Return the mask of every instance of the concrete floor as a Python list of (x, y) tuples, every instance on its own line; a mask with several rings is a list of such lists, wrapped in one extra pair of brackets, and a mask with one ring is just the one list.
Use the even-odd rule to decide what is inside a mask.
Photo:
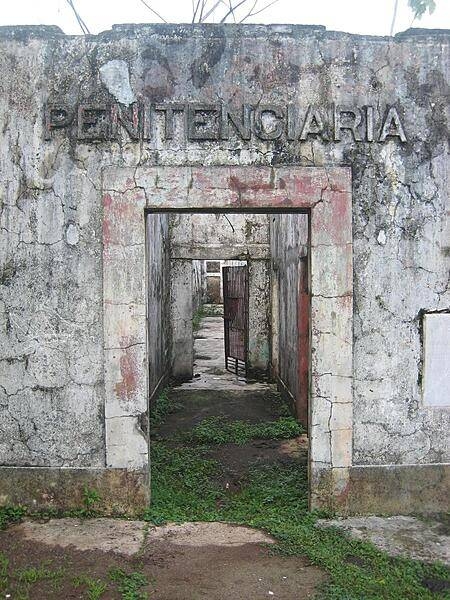
[(223, 316), (213, 316), (202, 319), (200, 329), (196, 332), (194, 342), (194, 380), (181, 384), (181, 389), (237, 390), (262, 390), (271, 386), (263, 382), (249, 381), (232, 373), (228, 372), (225, 368), (224, 345), (224, 329)]
[(336, 527), (343, 530), (353, 538), (371, 542), (380, 549), (393, 556), (401, 556), (426, 562), (433, 562), (438, 561), (450, 566), (450, 536), (449, 519), (442, 515), (437, 515), (424, 519), (407, 516), (380, 517), (376, 516), (343, 518), (331, 520), (322, 520), (317, 523), (322, 527)]

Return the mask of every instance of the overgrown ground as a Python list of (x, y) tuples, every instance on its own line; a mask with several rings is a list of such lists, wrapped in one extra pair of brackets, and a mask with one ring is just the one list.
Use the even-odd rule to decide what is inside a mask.
[(300, 433), (294, 420), (279, 406), (279, 417), (271, 421), (259, 424), (231, 421), (223, 417), (208, 417), (183, 434), (158, 439), (158, 429), (168, 414), (184, 410), (175, 397), (171, 403), (170, 394), (163, 394), (155, 411), (154, 423), (155, 439), (152, 446), (153, 484), (153, 502), (145, 517), (156, 524), (172, 521), (225, 521), (247, 525), (265, 530), (279, 541), (272, 551), (287, 556), (307, 556), (310, 561), (328, 572), (328, 580), (318, 593), (318, 598), (332, 600), (407, 599), (450, 598), (450, 571), (441, 565), (426, 565), (416, 561), (389, 557), (370, 544), (352, 540), (337, 530), (322, 529), (315, 526), (317, 519), (329, 515), (308, 511), (307, 495), (308, 489), (306, 461), (301, 459), (282, 460), (275, 458), (266, 464), (248, 465), (247, 472), (241, 473), (240, 486), (229, 488), (223, 485), (228, 475), (226, 461), (216, 460), (218, 444), (246, 444), (252, 439), (291, 439)]
[[(194, 390), (185, 398), (174, 390), (162, 394), (154, 409), (152, 419), (152, 504), (142, 517), (151, 524), (160, 525), (167, 522), (202, 521), (226, 521), (262, 529), (278, 540), (270, 552), (289, 561), (303, 555), (327, 574), (317, 591), (317, 597), (326, 600), (415, 599), (450, 598), (450, 573), (444, 566), (432, 565), (387, 556), (370, 544), (348, 539), (341, 531), (316, 528), (315, 523), (323, 514), (307, 512), (307, 470), (304, 452), (295, 452), (301, 431), (276, 398), (272, 399), (269, 412), (264, 413), (264, 421), (245, 417), (246, 406), (238, 403), (228, 394), (228, 405), (240, 407), (242, 418), (233, 418), (233, 413), (214, 411)], [(14, 541), (11, 535), (0, 543), (0, 598), (9, 596), (14, 600), (67, 598), (143, 600), (147, 598), (158, 598), (158, 577), (152, 578), (157, 566), (157, 557), (143, 553), (130, 559), (109, 553), (69, 552), (41, 549), (33, 554), (32, 547)], [(86, 490), (84, 503), (77, 516), (84, 518), (95, 516), (96, 490)], [(0, 527), (6, 527), (24, 517), (24, 511), (18, 507), (1, 510)], [(191, 594), (187, 583), (185, 600), (201, 597)], [(8, 530), (0, 534), (0, 541), (8, 534)]]

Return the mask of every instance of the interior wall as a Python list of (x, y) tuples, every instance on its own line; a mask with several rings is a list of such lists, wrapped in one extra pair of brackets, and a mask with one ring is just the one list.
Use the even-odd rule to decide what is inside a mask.
[(168, 238), (169, 224), (168, 214), (160, 213), (147, 214), (146, 223), (147, 246), (148, 284), (148, 306), (147, 310), (148, 332), (149, 393), (150, 401), (155, 395), (168, 378), (170, 370), (170, 313), (169, 309), (170, 303), (170, 263)]
[(195, 312), (200, 309), (200, 308), (205, 301), (206, 293), (206, 272), (205, 261), (201, 260), (193, 260), (192, 263), (193, 297), (193, 311)]
[(290, 401), (295, 408), (298, 416), (306, 427), (307, 421), (304, 408), (301, 404), (302, 392), (307, 394), (308, 390), (302, 390), (299, 375), (299, 368), (303, 359), (299, 351), (302, 329), (300, 305), (302, 286), (302, 257), (307, 257), (308, 233), (308, 216), (304, 214), (272, 214), (270, 219), (271, 261), (272, 314), (275, 337), (272, 349), (272, 366), (282, 392), (289, 397)]

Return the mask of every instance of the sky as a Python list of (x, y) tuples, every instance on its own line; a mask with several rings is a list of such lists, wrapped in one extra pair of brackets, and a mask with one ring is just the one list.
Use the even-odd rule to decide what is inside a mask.
[[(275, 4), (247, 21), (254, 23), (285, 23), (325, 25), (327, 29), (354, 33), (376, 35), (389, 35), (395, 0), (278, 0)], [(38, 24), (57, 25), (67, 34), (78, 35), (82, 32), (66, 0), (0, 0), (0, 25)], [(112, 24), (161, 22), (144, 4), (142, 0), (73, 0), (79, 12), (92, 34), (111, 29)], [(413, 15), (407, 4), (407, 0), (398, 0), (397, 18), (394, 32), (403, 31), (411, 26), (418, 27), (450, 29), (450, 0), (436, 0), (436, 11), (431, 15), (426, 15), (420, 20), (413, 21)], [(192, 0), (144, 0), (169, 22), (190, 22), (192, 18)], [(258, 7), (268, 4), (271, 0), (258, 0)], [(217, 0), (208, 0), (211, 7)]]

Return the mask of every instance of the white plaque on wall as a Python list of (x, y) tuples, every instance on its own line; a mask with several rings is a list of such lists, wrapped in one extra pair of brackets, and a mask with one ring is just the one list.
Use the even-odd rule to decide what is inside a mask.
[(428, 406), (439, 407), (450, 406), (450, 313), (430, 313), (424, 315), (423, 328), (424, 359), (423, 378), (423, 398), (424, 404)]

